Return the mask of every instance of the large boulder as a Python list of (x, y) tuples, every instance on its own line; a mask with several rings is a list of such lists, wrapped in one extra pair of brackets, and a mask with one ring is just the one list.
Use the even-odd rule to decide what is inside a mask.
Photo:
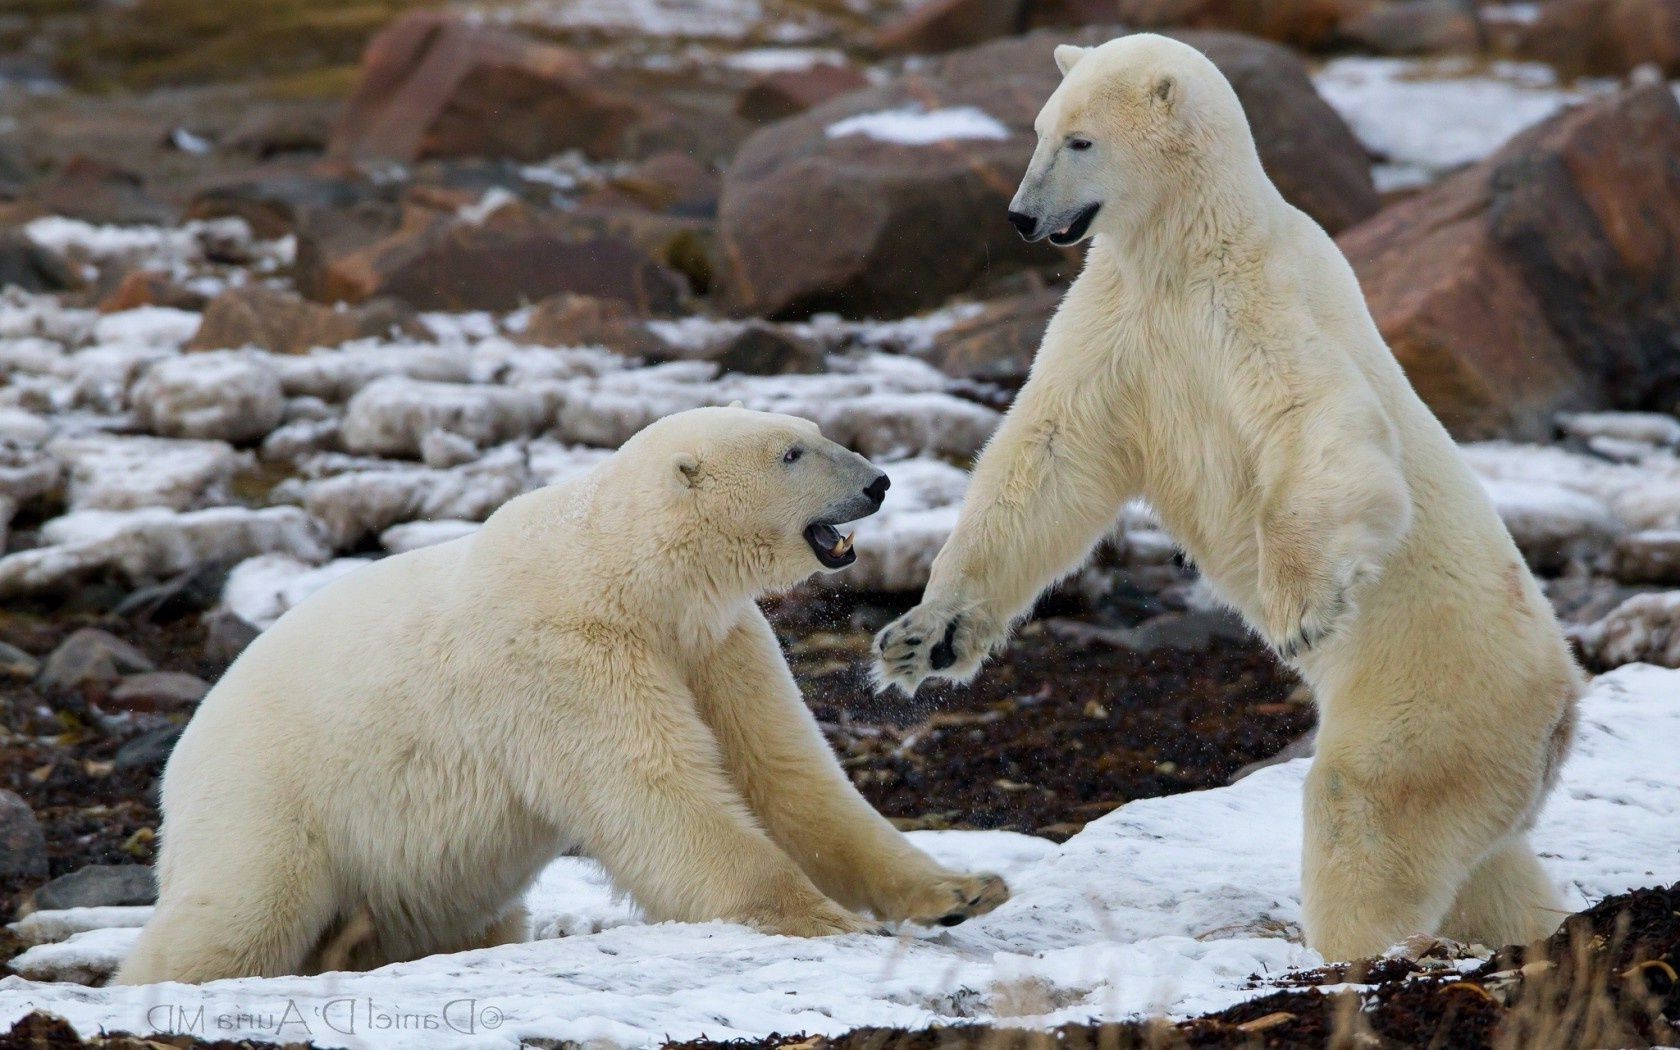
[(1308, 49), (1321, 49), (1337, 41), (1342, 25), (1376, 6), (1376, 0), (1118, 0), (1118, 20), (1139, 29), (1190, 28), (1235, 31)]
[(571, 148), (597, 156), (610, 156), (618, 150), (627, 131), (643, 116), (641, 107), (600, 87), (600, 73), (582, 54), (439, 12), (417, 12), (398, 19), (371, 40), (363, 57), (361, 79), (331, 136), (328, 154), (345, 159), (406, 161), (437, 156), (504, 156), (535, 161)]
[(1680, 106), (1664, 85), (1652, 85), (1591, 101), (1528, 130), (1487, 160), (1343, 233), (1339, 242), (1358, 273), (1377, 323), (1420, 394), (1456, 435), (1546, 438), (1557, 410), (1572, 408), (1671, 408), (1680, 394), (1680, 156)]
[(195, 350), (255, 347), (276, 353), (305, 354), (317, 347), (332, 347), (354, 339), (391, 336), (394, 332), (417, 337), (424, 331), (411, 309), (396, 301), (380, 300), (340, 309), (305, 300), (292, 292), (255, 283), (227, 289), (211, 300), (204, 312), (202, 323), (185, 348)]
[[(826, 309), (861, 317), (898, 315), (926, 308), (1002, 269), (1055, 263), (1067, 257), (1046, 244), (1024, 244), (1005, 221), (1006, 208), (1033, 148), (1032, 119), (1061, 79), (1050, 54), (1058, 42), (1100, 43), (1124, 32), (1110, 27), (1076, 31), (1047, 30), (963, 50), (881, 86), (850, 94), (762, 130), (747, 141), (726, 173), (719, 213), (726, 297), (733, 309), (763, 316), (795, 316)], [(1188, 33), (1181, 38), (1205, 51), (1232, 81), (1250, 116), (1263, 160), (1284, 194), (1334, 232), (1372, 213), (1378, 205), (1367, 155), (1341, 119), (1316, 93), (1301, 61), (1282, 47), (1228, 34)]]
[(1525, 56), (1548, 62), (1566, 76), (1621, 75), (1647, 63), (1655, 66), (1667, 77), (1680, 76), (1680, 0), (1553, 0), (1540, 6), (1537, 18), (1521, 32), (1516, 51)]

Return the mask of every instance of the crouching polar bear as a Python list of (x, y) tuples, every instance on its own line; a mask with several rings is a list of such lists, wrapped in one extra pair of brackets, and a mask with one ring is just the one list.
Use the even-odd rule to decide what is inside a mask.
[(523, 938), (521, 894), (542, 866), (568, 847), (596, 858), (653, 919), (740, 921), (774, 933), (807, 936), (878, 930), (878, 919), (954, 923), (991, 909), (1008, 896), (999, 877), (949, 872), (912, 845), (853, 790), (804, 705), (755, 597), (856, 559), (833, 525), (874, 513), (889, 485), (886, 475), (803, 420), (731, 408), (688, 411), (651, 425), (584, 477), (511, 500), (475, 536), (381, 560), (303, 602), (253, 643), (205, 700), (171, 757), (163, 779), (159, 906), (117, 978), (127, 984), (355, 969)]
[(1488, 499), (1441, 426), (1412, 390), (1369, 316), (1353, 272), (1327, 235), (1281, 197), (1264, 172), (1239, 101), (1217, 68), (1191, 47), (1156, 35), (1131, 35), (1091, 49), (1057, 48), (1064, 79), (1037, 117), (1038, 144), (1009, 216), (1025, 236), (1066, 245), (1094, 235), (1084, 268), (1049, 326), (1026, 386), (979, 461), (957, 527), (935, 562), (921, 604), (878, 635), (878, 679), (911, 690), (928, 675), (967, 681), (1046, 585), (1082, 560), (1128, 498), (1144, 496), (1217, 591), (1314, 689), (1322, 723), (1305, 798), (1304, 925), (1308, 943), (1334, 959), (1370, 955), (1420, 931), (1495, 944), (1527, 941), (1556, 925), (1556, 899), (1524, 835), (1567, 750), (1583, 681), (1549, 608)]

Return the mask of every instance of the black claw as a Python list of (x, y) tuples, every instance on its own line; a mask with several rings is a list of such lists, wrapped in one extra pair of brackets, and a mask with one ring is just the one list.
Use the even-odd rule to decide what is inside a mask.
[(943, 670), (953, 665), (956, 660), (954, 648), (954, 638), (960, 624), (960, 617), (952, 619), (947, 626), (943, 639), (932, 648), (928, 663), (933, 670)]
[(903, 644), (913, 647), (921, 645), (923, 641), (922, 637), (904, 638)]
[(955, 926), (964, 922), (970, 916), (960, 913), (950, 913), (937, 920), (938, 925), (949, 927)]

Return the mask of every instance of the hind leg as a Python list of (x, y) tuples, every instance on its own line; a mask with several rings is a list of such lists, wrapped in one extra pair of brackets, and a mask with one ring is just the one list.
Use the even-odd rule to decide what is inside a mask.
[(1500, 846), (1474, 869), (1459, 893), (1440, 930), (1443, 935), (1462, 942), (1478, 942), (1494, 948), (1510, 944), (1527, 944), (1553, 933), (1566, 913), (1555, 888), (1546, 876), (1526, 837), (1518, 834)]

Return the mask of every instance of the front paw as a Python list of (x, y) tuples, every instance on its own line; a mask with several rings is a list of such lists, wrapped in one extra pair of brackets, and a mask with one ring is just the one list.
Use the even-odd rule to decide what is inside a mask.
[(1301, 579), (1289, 584), (1274, 583), (1262, 592), (1266, 622), (1264, 626), (1268, 641), (1284, 661), (1291, 661), (1321, 646), (1345, 626), (1355, 612), (1352, 590), (1362, 575), (1351, 568), (1323, 575)]
[(893, 932), (885, 922), (868, 918), (849, 911), (830, 901), (825, 900), (808, 907), (782, 907), (748, 919), (747, 924), (765, 933), (798, 937), (823, 937), (859, 933), (888, 936)]
[(955, 926), (970, 918), (989, 913), (1010, 898), (1010, 889), (1000, 876), (990, 873), (977, 873), (970, 875), (948, 873), (943, 877), (919, 886), (901, 896), (886, 909), (886, 918), (928, 925)]
[(966, 681), (977, 671), (993, 640), (990, 632), (983, 629), (978, 617), (941, 603), (923, 603), (890, 623), (877, 634), (874, 643), (876, 658), (873, 675), (877, 690), (897, 687), (911, 696), (926, 678), (936, 676), (953, 681)]

